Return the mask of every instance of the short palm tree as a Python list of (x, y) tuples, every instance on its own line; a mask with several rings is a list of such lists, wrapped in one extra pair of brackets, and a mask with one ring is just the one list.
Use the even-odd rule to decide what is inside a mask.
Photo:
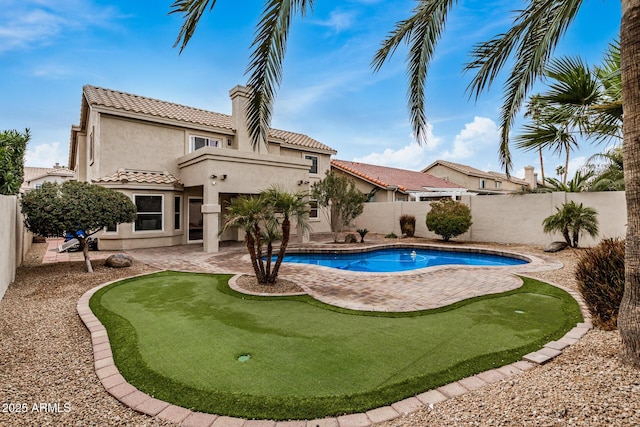
[(554, 178), (546, 178), (546, 190), (553, 192), (579, 192), (588, 191), (591, 181), (595, 174), (593, 171), (589, 170), (585, 172), (577, 170), (573, 178), (566, 183)]
[[(272, 284), (276, 283), (280, 267), (290, 240), (291, 220), (295, 219), (299, 232), (304, 233), (309, 229), (308, 216), (308, 203), (304, 192), (290, 193), (274, 186), (255, 196), (241, 196), (233, 200), (227, 209), (227, 218), (221, 231), (224, 231), (231, 227), (241, 228), (245, 233), (245, 242), (258, 283), (263, 284)], [(274, 244), (280, 240), (280, 247), (277, 254), (276, 262), (272, 263), (274, 248)]]
[(578, 204), (571, 200), (570, 202), (563, 204), (562, 208), (558, 208), (556, 213), (546, 218), (543, 222), (543, 229), (544, 233), (551, 234), (558, 232), (562, 234), (566, 242), (570, 247), (577, 248), (580, 235), (585, 232), (594, 238), (598, 235), (599, 227), (598, 229), (597, 212), (594, 208), (584, 207), (582, 203)]

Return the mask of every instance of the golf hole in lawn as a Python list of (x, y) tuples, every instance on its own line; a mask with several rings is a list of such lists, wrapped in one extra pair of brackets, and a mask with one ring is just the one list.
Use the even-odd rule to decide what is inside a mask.
[(288, 419), (309, 419), (363, 411), (382, 406), (474, 374), (519, 360), (524, 354), (538, 349), (548, 341), (558, 339), (582, 319), (578, 305), (565, 291), (526, 277), (522, 287), (513, 291), (471, 299), (438, 309), (408, 313), (356, 312), (329, 306), (307, 296), (285, 297), (257, 297), (238, 293), (228, 288), (229, 275), (162, 272), (121, 281), (99, 289), (90, 300), (90, 307), (107, 329), (116, 365), (127, 380), (137, 388), (159, 399), (198, 411), (245, 418)]

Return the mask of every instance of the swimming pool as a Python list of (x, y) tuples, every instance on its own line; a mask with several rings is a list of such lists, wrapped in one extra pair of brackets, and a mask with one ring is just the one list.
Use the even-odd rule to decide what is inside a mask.
[(364, 272), (398, 272), (443, 265), (496, 266), (510, 266), (526, 264), (526, 260), (508, 256), (483, 253), (439, 250), (409, 247), (377, 249), (355, 253), (342, 253), (338, 252), (324, 253), (292, 253), (285, 255), (283, 262), (310, 264), (334, 268), (342, 270)]

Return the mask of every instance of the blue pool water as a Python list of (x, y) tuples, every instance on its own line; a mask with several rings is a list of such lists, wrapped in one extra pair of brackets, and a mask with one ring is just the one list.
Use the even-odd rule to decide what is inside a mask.
[(442, 265), (502, 266), (524, 265), (527, 261), (510, 257), (496, 255), (449, 251), (443, 251), (415, 248), (391, 248), (358, 253), (310, 253), (288, 254), (284, 258), (283, 262), (311, 264), (351, 271), (370, 272), (397, 272)]

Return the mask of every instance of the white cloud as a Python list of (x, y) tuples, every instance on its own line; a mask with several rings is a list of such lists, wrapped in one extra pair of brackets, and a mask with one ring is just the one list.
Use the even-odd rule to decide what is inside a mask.
[(108, 27), (118, 15), (113, 7), (107, 7), (97, 6), (85, 0), (50, 1), (40, 0), (23, 0), (19, 1), (9, 1), (9, 5), (3, 6), (0, 10), (0, 22), (4, 22), (0, 30), (0, 52), (51, 44), (60, 34), (70, 30), (87, 28), (93, 26)]
[(351, 27), (354, 21), (355, 14), (352, 12), (345, 12), (337, 10), (333, 10), (330, 14), (328, 19), (324, 20), (314, 20), (313, 22), (317, 25), (330, 28), (333, 32), (338, 33)]
[(432, 126), (428, 124), (427, 135), (427, 141), (425, 145), (420, 145), (414, 141), (407, 145), (396, 150), (387, 147), (382, 153), (375, 152), (362, 157), (352, 159), (359, 162), (399, 168), (413, 170), (421, 170), (429, 163), (427, 156), (428, 152), (432, 151), (441, 144), (442, 139), (435, 136), (432, 131)]
[(490, 147), (496, 147), (499, 140), (499, 129), (495, 122), (488, 118), (475, 116), (473, 122), (465, 124), (464, 129), (459, 132), (455, 137), (452, 149), (443, 151), (439, 157), (443, 159), (456, 160), (472, 158), (478, 151)]
[(31, 147), (28, 145), (25, 158), (25, 165), (32, 167), (52, 167), (56, 162), (62, 165), (67, 165), (68, 159), (68, 146), (63, 146), (58, 142), (54, 142), (49, 144), (44, 143)]

